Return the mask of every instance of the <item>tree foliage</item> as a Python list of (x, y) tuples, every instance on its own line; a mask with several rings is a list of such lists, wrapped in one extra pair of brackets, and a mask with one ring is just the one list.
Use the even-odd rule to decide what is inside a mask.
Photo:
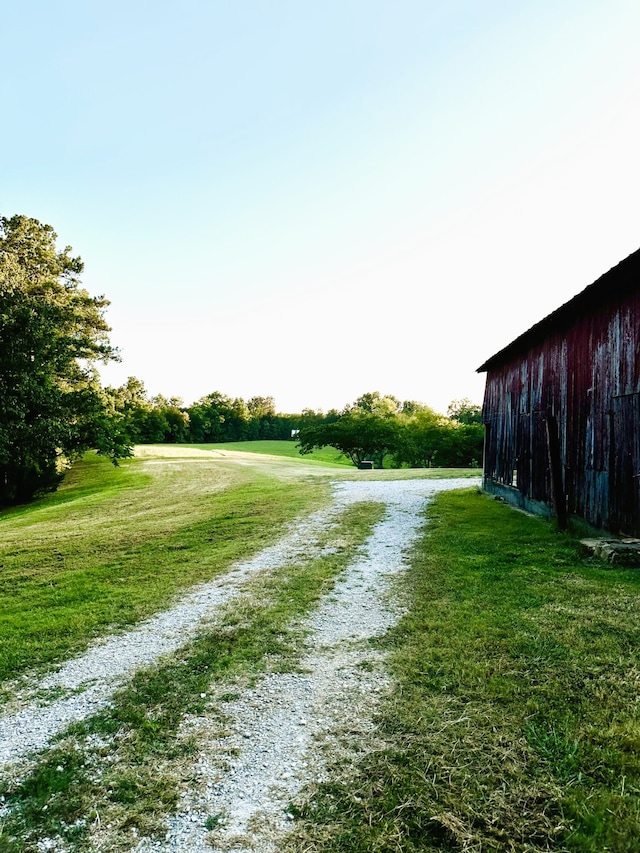
[[(269, 439), (285, 440), (296, 437), (302, 455), (318, 447), (333, 446), (357, 465), (366, 460), (372, 460), (375, 466), (453, 467), (478, 465), (482, 457), (483, 429), (481, 424), (460, 420), (439, 414), (429, 407), (416, 401), (400, 401), (393, 396), (372, 392), (364, 394), (341, 411), (331, 410), (326, 413), (305, 408), (300, 414), (277, 414), (273, 397), (253, 397), (247, 401), (214, 391), (186, 407), (179, 398), (149, 397), (140, 381), (132, 376), (120, 389), (107, 389), (113, 400), (121, 428), (133, 443), (194, 443), (201, 444)], [(474, 408), (470, 401), (462, 401), (465, 410)], [(455, 400), (450, 409), (458, 404)]]
[(373, 460), (378, 467), (382, 467), (385, 457), (395, 444), (395, 425), (391, 419), (380, 415), (364, 412), (347, 411), (336, 420), (302, 428), (298, 435), (300, 450), (302, 454), (310, 453), (316, 447), (333, 446), (349, 458), (356, 465), (365, 460)]
[(411, 467), (431, 467), (436, 464), (438, 456), (443, 457), (443, 449), (446, 439), (448, 424), (447, 419), (425, 406), (418, 407), (413, 403), (399, 426), (394, 455), (396, 462)]
[(125, 434), (117, 425), (112, 402), (100, 386), (95, 369), (96, 361), (107, 361), (117, 356), (108, 341), (109, 328), (103, 315), (107, 302), (103, 297), (93, 297), (81, 287), (79, 277), (83, 268), (80, 258), (72, 256), (70, 246), (59, 252), (55, 246), (56, 235), (52, 228), (26, 216), (0, 217), (0, 504), (23, 502), (42, 492), (55, 488), (68, 461), (91, 446), (115, 458), (129, 453)]
[(142, 382), (131, 376), (122, 387), (107, 389), (116, 402), (116, 408), (124, 420), (131, 443), (214, 443), (244, 441), (264, 439), (290, 439), (294, 429), (298, 428), (300, 416), (276, 413), (274, 399), (270, 397), (253, 397), (247, 402), (241, 398), (232, 398), (218, 391), (211, 392), (187, 407), (179, 398), (160, 395), (149, 397)]
[(462, 398), (451, 402), (448, 407), (447, 416), (451, 419), (467, 426), (473, 424), (482, 425), (482, 406), (473, 403), (469, 398)]
[(334, 413), (325, 419), (317, 413), (309, 413), (302, 419), (298, 439), (301, 453), (308, 453), (317, 447), (332, 446), (351, 459), (356, 465), (365, 460), (371, 460), (380, 468), (389, 457), (393, 466), (430, 467), (434, 465), (450, 467), (478, 465), (482, 456), (483, 426), (473, 420), (477, 408), (468, 400), (451, 403), (450, 409), (461, 415), (460, 420), (438, 414), (429, 407), (414, 401), (399, 402), (394, 396), (372, 392), (363, 395), (339, 414)]
[(302, 454), (316, 447), (333, 446), (357, 464), (370, 458), (379, 468), (390, 458), (395, 465), (467, 465), (480, 460), (482, 442), (480, 408), (466, 399), (453, 401), (445, 418), (422, 404), (372, 392), (365, 393), (341, 411), (317, 412), (307, 409), (299, 415), (277, 414), (273, 397), (232, 398), (215, 390), (187, 407), (179, 398), (149, 397), (142, 382), (131, 376), (121, 388), (101, 388), (95, 364), (118, 358), (109, 341), (104, 312), (109, 302), (103, 297), (93, 297), (80, 285), (83, 263), (68, 247), (58, 250), (53, 228), (27, 216), (0, 217), (0, 505), (22, 502), (56, 487), (70, 461), (91, 447), (115, 460), (130, 455), (134, 443), (206, 443), (298, 437)]

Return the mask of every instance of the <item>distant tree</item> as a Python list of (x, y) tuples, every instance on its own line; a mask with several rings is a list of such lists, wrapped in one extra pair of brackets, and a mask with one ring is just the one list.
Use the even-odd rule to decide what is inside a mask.
[(473, 403), (469, 398), (464, 398), (452, 401), (449, 405), (447, 414), (456, 428), (448, 437), (447, 462), (442, 464), (453, 466), (465, 465), (480, 466), (483, 454), (484, 436), (484, 428), (482, 420), (482, 406)]
[(403, 401), (401, 405), (401, 412), (403, 415), (410, 416), (426, 409), (432, 411), (428, 407), (423, 404), (416, 401)]
[(184, 408), (183, 401), (177, 397), (167, 398), (162, 395), (158, 395), (151, 399), (152, 409), (163, 423), (165, 431), (161, 442), (170, 443), (186, 443), (190, 441), (189, 426), (190, 420), (188, 412)]
[(233, 399), (219, 392), (215, 391), (199, 399), (187, 409), (190, 421), (190, 431), (191, 441), (198, 443), (214, 443), (229, 440), (228, 433), (233, 411)]
[[(110, 456), (114, 460), (131, 456), (133, 445), (140, 442), (135, 436), (128, 414), (123, 409), (120, 389), (108, 388), (100, 388), (98, 397), (100, 402), (94, 413), (95, 422), (104, 424), (102, 430), (98, 431), (96, 438), (92, 443), (97, 451), (102, 454)], [(100, 435), (108, 436), (108, 442), (104, 445)]]
[(274, 397), (266, 397), (254, 396), (247, 403), (247, 408), (252, 419), (258, 419), (264, 417), (270, 417), (276, 415), (275, 402)]
[(247, 440), (252, 437), (250, 432), (251, 416), (247, 403), (241, 398), (232, 398), (218, 391), (214, 391), (198, 400), (191, 406), (184, 410), (189, 418), (189, 440), (198, 443), (213, 443), (239, 441)]
[(451, 419), (465, 425), (474, 424), (482, 424), (482, 406), (475, 404), (468, 398), (463, 398), (451, 402), (448, 407), (447, 416)]
[(335, 409), (329, 410), (326, 414), (319, 410), (314, 410), (306, 407), (298, 417), (296, 425), (298, 429), (315, 426), (325, 423), (329, 423), (334, 422), (339, 419), (340, 413)]
[(398, 436), (397, 448), (394, 452), (394, 458), (398, 464), (405, 464), (411, 467), (430, 467), (439, 463), (444, 441), (444, 432), (447, 428), (448, 420), (431, 409), (423, 405), (414, 404), (407, 410), (412, 413), (404, 416)]
[(153, 407), (147, 395), (143, 382), (135, 377), (129, 377), (124, 385), (117, 388), (107, 387), (106, 392), (110, 398), (112, 408), (131, 444), (145, 443), (163, 440), (154, 432), (155, 437), (149, 437), (151, 415)]
[(242, 441), (250, 439), (249, 428), (251, 419), (251, 415), (247, 405), (243, 398), (238, 397), (233, 399), (226, 415), (225, 429), (225, 441)]
[(59, 252), (55, 246), (56, 235), (52, 228), (26, 216), (0, 217), (0, 504), (24, 502), (43, 492), (55, 489), (70, 461), (85, 450), (93, 447), (114, 459), (131, 454), (108, 394), (101, 388), (95, 368), (96, 362), (114, 359), (116, 355), (108, 340), (109, 329), (103, 315), (108, 302), (102, 297), (93, 297), (81, 287), (79, 277), (83, 269), (81, 258), (71, 256), (70, 246)]
[(361, 412), (385, 417), (389, 417), (398, 414), (402, 408), (400, 402), (392, 395), (382, 395), (376, 391), (374, 392), (368, 392), (359, 397), (354, 403), (345, 407), (344, 412)]
[(365, 460), (372, 460), (377, 467), (382, 467), (386, 456), (397, 448), (398, 436), (398, 419), (390, 414), (380, 415), (354, 405), (348, 408), (334, 420), (327, 420), (315, 423), (308, 420), (302, 424), (298, 437), (299, 447), (302, 454), (310, 453), (313, 449), (328, 446), (332, 446), (348, 457), (356, 465)]

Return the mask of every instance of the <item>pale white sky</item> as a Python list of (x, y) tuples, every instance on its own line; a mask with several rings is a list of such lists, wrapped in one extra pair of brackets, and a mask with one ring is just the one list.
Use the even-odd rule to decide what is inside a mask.
[(236, 0), (91, 2), (34, 0), (5, 9), (0, 30), (0, 94), (5, 122), (0, 139), (0, 213), (24, 213), (51, 224), (85, 261), (84, 285), (112, 300), (108, 318), (124, 361), (104, 372), (105, 382), (119, 384), (132, 374), (143, 380), (149, 392), (180, 396), (188, 403), (216, 389), (233, 396), (273, 395), (279, 411), (339, 407), (372, 389), (427, 403), (441, 411), (462, 395), (481, 403), (484, 380), (474, 372), (485, 359), (640, 246), (640, 4), (635, 0), (505, 0), (434, 2), (430, 0)]

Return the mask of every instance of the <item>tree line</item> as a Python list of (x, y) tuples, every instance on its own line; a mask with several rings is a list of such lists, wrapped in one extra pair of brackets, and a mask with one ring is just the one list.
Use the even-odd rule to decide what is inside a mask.
[(332, 410), (327, 413), (307, 409), (299, 414), (278, 414), (273, 397), (232, 398), (218, 391), (209, 394), (187, 407), (179, 398), (149, 397), (141, 380), (131, 377), (123, 387), (107, 389), (120, 422), (120, 428), (130, 444), (153, 443), (218, 443), (267, 439), (296, 441), (302, 455), (318, 448), (332, 445), (356, 465), (370, 459), (377, 468), (386, 465), (416, 467), (453, 467), (478, 465), (482, 457), (483, 431), (480, 407), (466, 399), (451, 402), (445, 417), (424, 404), (413, 401), (401, 402), (392, 395), (381, 395), (378, 391), (366, 393), (340, 411)]
[(96, 366), (120, 358), (107, 337), (110, 329), (103, 315), (109, 303), (104, 296), (93, 297), (81, 286), (82, 262), (68, 246), (59, 251), (53, 228), (21, 214), (10, 217), (0, 216), (0, 506), (22, 503), (57, 487), (72, 461), (91, 448), (115, 461), (131, 456), (135, 443), (212, 443), (266, 439), (297, 440), (302, 454), (318, 447), (333, 446), (357, 464), (368, 458), (381, 465), (448, 466), (477, 464), (481, 456), (482, 434), (479, 408), (466, 400), (453, 403), (446, 417), (417, 402), (399, 402), (395, 397), (371, 391), (340, 411), (320, 412), (307, 409), (298, 414), (277, 414), (273, 397), (253, 397), (247, 401), (215, 391), (186, 407), (178, 397), (149, 396), (141, 380), (131, 376), (122, 387), (102, 387)]
[(111, 400), (114, 412), (119, 421), (119, 427), (131, 445), (149, 443), (189, 443), (200, 444), (258, 440), (262, 439), (281, 440), (290, 439), (293, 431), (299, 427), (300, 415), (277, 414), (273, 397), (253, 397), (247, 401), (239, 397), (233, 398), (215, 390), (187, 407), (180, 398), (160, 395), (149, 397), (142, 382), (131, 376), (122, 387), (105, 389)]
[(454, 401), (450, 404), (446, 416), (421, 403), (414, 401), (401, 402), (392, 395), (382, 395), (378, 392), (371, 392), (363, 395), (339, 412), (332, 412), (327, 415), (306, 411), (301, 417), (301, 425), (297, 438), (303, 455), (319, 447), (332, 446), (350, 458), (355, 466), (369, 460), (378, 468), (386, 464), (392, 467), (446, 467), (477, 466), (481, 463), (484, 435), (480, 407), (465, 399)]

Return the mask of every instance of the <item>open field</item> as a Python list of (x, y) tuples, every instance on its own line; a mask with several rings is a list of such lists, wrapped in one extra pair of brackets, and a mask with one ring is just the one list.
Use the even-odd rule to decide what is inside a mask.
[(189, 445), (208, 450), (227, 450), (272, 455), (281, 456), (309, 463), (319, 462), (325, 465), (353, 467), (351, 461), (334, 448), (328, 447), (317, 449), (311, 453), (303, 456), (299, 453), (296, 441), (266, 440), (259, 440), (255, 441), (231, 442), (216, 444)]
[(89, 642), (106, 631), (119, 630), (153, 613), (177, 592), (225, 571), (232, 562), (246, 557), (274, 541), (297, 515), (306, 513), (328, 500), (326, 481), (306, 478), (304, 465), (294, 478), (282, 479), (265, 465), (265, 471), (173, 447), (157, 451), (144, 447), (136, 459), (125, 461), (115, 469), (107, 460), (90, 454), (71, 471), (61, 489), (34, 505), (3, 512), (0, 527), (2, 566), (0, 581), (0, 684), (28, 670), (41, 668), (83, 650)]
[[(70, 657), (80, 661), (98, 637), (126, 638), (197, 589), (225, 592), (218, 612), (156, 658), (130, 674), (116, 651), (114, 664), (124, 675), (50, 744), (6, 772), (0, 794), (0, 852), (7, 853), (124, 851), (177, 853), (248, 849), (222, 832), (232, 814), (201, 805), (217, 800), (201, 773), (205, 753), (214, 778), (223, 778), (267, 727), (268, 697), (287, 683), (288, 710), (275, 734), (290, 749), (305, 731), (307, 782), (287, 795), (284, 828), (253, 830), (251, 849), (268, 853), (487, 851), (582, 853), (637, 851), (640, 834), (640, 577), (635, 571), (606, 570), (581, 555), (573, 538), (468, 488), (428, 498), (428, 524), (420, 540), (405, 526), (378, 542), (386, 524), (418, 524), (425, 511), (422, 495), (435, 495), (442, 471), (364, 471), (215, 446), (166, 446), (138, 448), (137, 457), (116, 468), (92, 455), (74, 469), (61, 490), (32, 506), (2, 513), (0, 527), (0, 663), (5, 716), (33, 708), (44, 716), (95, 688), (42, 676)], [(325, 641), (313, 640), (314, 619), (341, 601), (340, 586), (366, 551), (375, 576), (400, 557), (399, 542), (411, 546), (408, 570), (389, 578), (400, 620), (343, 651), (336, 673), (349, 673), (347, 693), (330, 701), (345, 714), (341, 727), (321, 702), (301, 730), (296, 720), (310, 684), (333, 666), (321, 656)], [(269, 773), (283, 773), (283, 791), (290, 783), (285, 770), (303, 759), (279, 751)], [(363, 614), (374, 609), (373, 593), (356, 574), (349, 595), (362, 597)], [(233, 566), (255, 566), (261, 570), (242, 577)], [(366, 622), (364, 615), (345, 619), (347, 628)], [(323, 745), (322, 761), (313, 757), (313, 742)], [(328, 741), (322, 726), (338, 726)], [(237, 724), (239, 741), (226, 740)], [(349, 710), (359, 694), (365, 704)], [(259, 772), (261, 757), (246, 772)]]
[[(193, 450), (207, 452), (220, 459), (230, 455), (237, 459), (244, 457), (248, 454), (260, 456), (263, 463), (271, 457), (289, 459), (308, 466), (316, 466), (318, 470), (333, 468), (332, 476), (337, 476), (337, 470), (342, 469), (343, 473), (351, 473), (359, 479), (368, 476), (387, 476), (399, 478), (428, 478), (435, 479), (469, 477), (476, 478), (481, 475), (478, 468), (418, 468), (414, 469), (404, 468), (386, 468), (376, 471), (375, 475), (366, 471), (357, 471), (350, 459), (331, 447), (317, 449), (304, 456), (300, 455), (295, 441), (258, 440), (254, 441), (202, 444), (163, 445), (171, 452), (177, 452)], [(153, 446), (153, 453), (157, 452), (159, 446)]]
[[(105, 459), (90, 454), (72, 469), (59, 491), (30, 506), (5, 511), (1, 517), (2, 572), (0, 579), (0, 684), (30, 668), (45, 666), (81, 650), (96, 636), (133, 624), (152, 613), (178, 591), (224, 571), (231, 564), (275, 541), (290, 521), (328, 500), (328, 476), (358, 477), (421, 477), (421, 471), (356, 472), (351, 465), (333, 468), (317, 460), (311, 465), (297, 455), (294, 462), (279, 454), (260, 455), (255, 452), (229, 450), (222, 445), (192, 446), (139, 446), (134, 459), (123, 461), (116, 469)], [(434, 469), (426, 473), (432, 477), (466, 476), (477, 472)], [(271, 450), (292, 447), (290, 442), (254, 442)]]

